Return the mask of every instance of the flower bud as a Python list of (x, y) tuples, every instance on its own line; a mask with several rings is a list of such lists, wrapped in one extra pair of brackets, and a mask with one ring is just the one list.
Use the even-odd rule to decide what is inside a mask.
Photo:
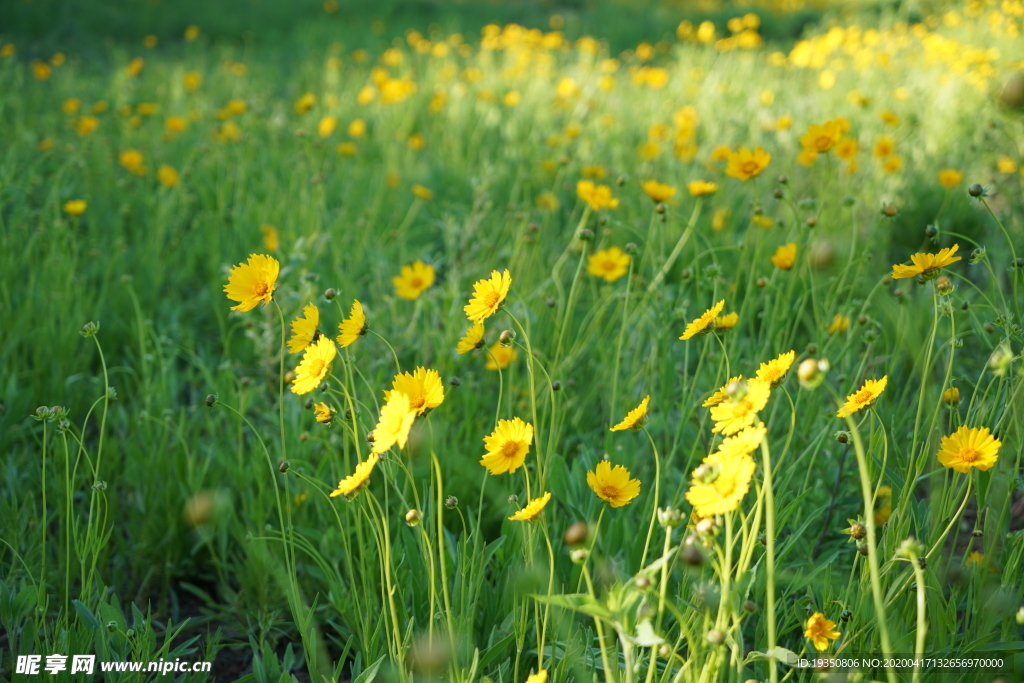
[(622, 174), (617, 178), (616, 182), (617, 186), (622, 187), (628, 182), (629, 178), (628, 174)]
[(99, 320), (95, 322), (87, 322), (82, 328), (80, 332), (83, 337), (92, 337), (96, 335), (100, 329), (100, 325)]
[(925, 229), (925, 233), (927, 237), (932, 238), (936, 236), (938, 232), (936, 226), (932, 225), (927, 225)]
[(646, 590), (651, 587), (651, 582), (649, 578), (644, 576), (640, 576), (635, 580), (634, 584), (637, 589), (642, 591)]
[(594, 232), (588, 228), (584, 228), (579, 231), (577, 237), (582, 241), (592, 241), (594, 237)]
[(668, 508), (663, 509), (659, 508), (657, 513), (658, 517), (658, 520), (662, 527), (673, 528), (680, 526), (682, 523), (682, 514), (678, 509)]
[(458, 387), (462, 384), (461, 380), (458, 376), (454, 376), (449, 380), (449, 384), (454, 387)]
[(817, 225), (818, 221), (817, 217), (812, 216), (807, 218), (805, 222), (808, 228), (813, 228)]
[(444, 502), (446, 507), (449, 509), (453, 509), (457, 507), (459, 502), (457, 498), (453, 495), (446, 498)]
[(814, 389), (821, 385), (830, 367), (830, 362), (826, 359), (821, 359), (807, 358), (801, 362), (798, 367), (797, 374), (801, 386), (807, 389)]
[(748, 613), (754, 613), (757, 609), (756, 603), (751, 600), (746, 600), (743, 605), (743, 609)]
[(1021, 606), (1016, 613), (1016, 622), (1020, 625), (1024, 625), (1024, 606)]
[(583, 544), (587, 539), (589, 532), (587, 522), (577, 521), (567, 528), (563, 536), (563, 540), (566, 545), (573, 546)]
[(951, 280), (946, 276), (940, 276), (935, 282), (936, 289), (939, 294), (945, 296), (951, 294), (955, 288)]
[(852, 525), (849, 529), (849, 533), (851, 537), (858, 541), (864, 539), (867, 534), (867, 530), (864, 524), (857, 522)]
[(406, 524), (411, 527), (417, 526), (421, 521), (423, 516), (421, 511), (415, 509), (411, 509), (406, 513), (405, 518)]
[(719, 645), (723, 643), (725, 639), (725, 633), (718, 629), (711, 629), (706, 636), (709, 643), (713, 645)]
[(325, 290), (323, 295), (326, 300), (333, 300), (337, 295), (337, 290), (334, 288), (329, 288)]
[(703, 553), (695, 544), (685, 545), (681, 554), (681, 558), (684, 563), (692, 567), (700, 566), (703, 562)]
[(892, 204), (887, 204), (883, 206), (881, 211), (882, 215), (888, 218), (893, 218), (898, 214), (898, 210), (896, 206)]
[(589, 551), (584, 548), (577, 548), (571, 551), (570, 556), (571, 561), (576, 564), (583, 564), (588, 559), (589, 555)]
[(702, 535), (707, 535), (714, 532), (715, 528), (715, 523), (713, 518), (706, 518), (701, 520), (697, 523), (696, 528), (697, 532)]
[(968, 191), (969, 196), (976, 198), (984, 196), (984, 188), (979, 183), (974, 183), (969, 186)]
[(281, 473), (287, 473), (290, 467), (290, 462), (286, 460), (279, 462), (278, 468)]
[(788, 179), (786, 175), (781, 175), (779, 176), (778, 177), (777, 182), (784, 185), (788, 183)]
[(844, 444), (849, 443), (851, 436), (849, 432), (845, 431), (837, 431), (834, 436), (837, 442)]
[(630, 242), (625, 245), (624, 249), (625, 253), (631, 255), (636, 255), (639, 250), (638, 244)]
[(553, 391), (559, 391), (561, 388), (561, 384), (560, 382), (556, 380), (557, 381), (553, 381), (551, 387)]
[(960, 400), (960, 393), (958, 387), (951, 387), (944, 391), (942, 395), (943, 402), (950, 407), (954, 407), (958, 405)]
[(511, 494), (508, 498), (508, 502), (511, 506), (512, 505), (516, 504), (518, 501), (518, 496), (515, 494)]
[(777, 199), (782, 199), (783, 195), (784, 196), (783, 192), (780, 188), (776, 188), (772, 193), (773, 198)]
[(516, 333), (510, 329), (506, 329), (501, 332), (499, 338), (499, 342), (502, 347), (509, 347), (516, 338)]

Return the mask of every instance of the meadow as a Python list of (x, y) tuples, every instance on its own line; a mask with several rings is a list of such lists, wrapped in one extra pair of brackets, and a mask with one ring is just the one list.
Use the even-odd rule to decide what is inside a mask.
[[(1019, 0), (864, 4), (603, 2), (587, 6), (514, 3), (295, 3), (292, 10), (254, 2), (249, 13), (211, 4), (110, 2), (76, 20), (51, 14), (59, 3), (17, 1), (0, 12), (0, 214), (0, 680), (154, 680), (154, 673), (72, 673), (70, 659), (212, 662), (210, 673), (176, 671), (160, 680), (692, 683), (770, 681), (1024, 681), (1024, 326), (1024, 5)], [(15, 669), (27, 655), (42, 655), (38, 674)]]

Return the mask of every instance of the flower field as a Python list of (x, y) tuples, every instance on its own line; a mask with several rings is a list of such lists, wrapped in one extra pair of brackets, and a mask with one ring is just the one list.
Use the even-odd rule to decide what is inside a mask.
[[(209, 673), (178, 672), (170, 680), (689, 683), (811, 681), (1024, 681), (1024, 39), (1024, 5), (1019, 0), (869, 4), (597, 2), (591, 6), (506, 3), (383, 3), (392, 12), (335, 0), (295, 3), (294, 28), (281, 10), (253, 3), (251, 22), (264, 22), (270, 39), (244, 29), (246, 17), (139, 7), (139, 29), (96, 10), (74, 30), (38, 28), (46, 9), (19, 0), (0, 12), (0, 485), (0, 680), (153, 680), (144, 673), (47, 672), (48, 655), (94, 654), (103, 661), (212, 661)], [(43, 655), (38, 675), (18, 667), (27, 655)]]

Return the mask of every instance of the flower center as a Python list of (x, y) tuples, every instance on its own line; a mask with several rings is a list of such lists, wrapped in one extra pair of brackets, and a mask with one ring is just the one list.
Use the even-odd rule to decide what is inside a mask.
[(815, 145), (818, 150), (823, 152), (828, 150), (831, 145), (831, 138), (824, 136), (820, 136), (815, 139)]
[(965, 447), (960, 452), (960, 457), (964, 462), (969, 463), (973, 463), (979, 458), (980, 454), (976, 449), (969, 447)]
[(604, 271), (609, 272), (613, 271), (617, 268), (617, 263), (612, 260), (607, 260), (603, 262), (602, 267)]
[(410, 280), (410, 286), (415, 289), (422, 288), (423, 282), (419, 277), (415, 277)]
[(862, 389), (855, 395), (854, 400), (855, 403), (866, 404), (870, 403), (873, 397), (871, 392), (867, 389)]
[(269, 289), (269, 285), (265, 282), (260, 282), (255, 285), (254, 291), (254, 295), (258, 297), (264, 297), (267, 293)]
[(516, 457), (519, 449), (519, 443), (510, 439), (502, 445), (501, 450), (502, 455), (507, 459), (512, 459)]
[(324, 360), (319, 358), (313, 360), (310, 365), (310, 369), (309, 374), (311, 376), (319, 377), (323, 371), (326, 365)]
[(487, 294), (483, 297), (485, 306), (492, 309), (496, 307), (499, 301), (500, 297), (499, 293), (492, 291)]
[(753, 175), (758, 172), (759, 168), (759, 164), (753, 160), (745, 162), (741, 165), (741, 170), (744, 174), (749, 175)]
[(418, 396), (416, 397), (410, 398), (410, 408), (414, 410), (418, 411), (424, 406), (425, 402), (425, 398), (422, 396)]
[(606, 485), (601, 487), (602, 497), (606, 499), (613, 499), (617, 497), (620, 493), (618, 487), (613, 485)]

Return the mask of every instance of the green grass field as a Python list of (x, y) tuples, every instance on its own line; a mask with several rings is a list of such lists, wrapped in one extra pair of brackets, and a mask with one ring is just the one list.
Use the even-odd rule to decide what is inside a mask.
[[(65, 2), (11, 0), (0, 16), (0, 680), (435, 681), (479, 682), (1024, 681), (1024, 327), (1024, 7), (1019, 0), (885, 4), (555, 3), (170, 3), (112, 0), (71, 13)], [(208, 673), (100, 672), (98, 662), (213, 662)], [(803, 667), (799, 657), (880, 658), (868, 666)], [(97, 672), (71, 674), (72, 655), (96, 655)], [(67, 669), (46, 673), (48, 654), (68, 657)]]

